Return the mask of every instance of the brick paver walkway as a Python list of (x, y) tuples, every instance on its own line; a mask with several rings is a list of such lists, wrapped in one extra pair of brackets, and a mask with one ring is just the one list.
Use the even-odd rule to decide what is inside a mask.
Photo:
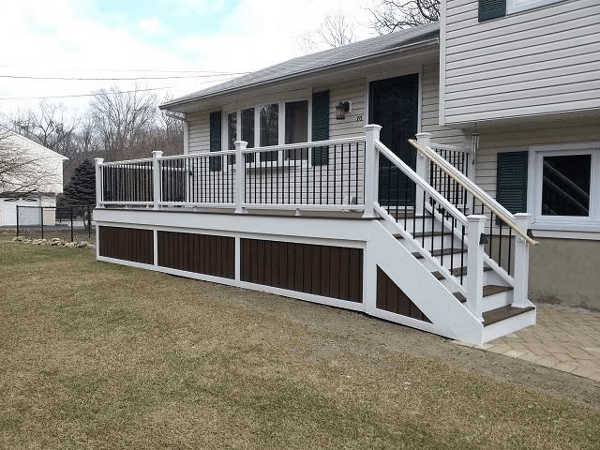
[(554, 305), (540, 304), (537, 311), (537, 325), (523, 330), (511, 335), (475, 347), (549, 367), (564, 371), (600, 382), (600, 313), (589, 311), (585, 309)]

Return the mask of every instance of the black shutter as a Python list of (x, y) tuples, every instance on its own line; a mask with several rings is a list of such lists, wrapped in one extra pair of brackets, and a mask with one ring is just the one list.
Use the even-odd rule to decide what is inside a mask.
[(480, 22), (491, 19), (505, 16), (506, 12), (506, 0), (479, 0), (479, 14), (478, 18)]
[[(222, 151), (221, 142), (221, 126), (222, 128), (221, 111), (210, 113), (210, 152)], [(209, 158), (209, 170), (214, 171), (220, 171), (222, 166), (222, 156), (217, 156)]]
[[(323, 91), (321, 92), (313, 93), (312, 100), (312, 141), (320, 141), (329, 139), (329, 91)], [(329, 160), (328, 147), (319, 147), (317, 148), (313, 148), (312, 159), (312, 164), (317, 166), (322, 165), (327, 165)]]
[(519, 152), (499, 153), (497, 156), (497, 192), (496, 197), (497, 201), (513, 214), (527, 212), (527, 190), (528, 168), (528, 151)]

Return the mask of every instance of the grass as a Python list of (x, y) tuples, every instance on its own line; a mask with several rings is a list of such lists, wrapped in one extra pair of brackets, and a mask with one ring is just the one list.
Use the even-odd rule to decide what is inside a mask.
[[(97, 262), (89, 250), (38, 247), (9, 243), (2, 237), (0, 253), (0, 449), (187, 449), (386, 449), (517, 449), (600, 449), (600, 415), (596, 412), (435, 362), (398, 353), (369, 349), (364, 353), (352, 350), (354, 339), (351, 332), (344, 337), (300, 320), (251, 308), (241, 300), (265, 295)], [(277, 309), (278, 296), (267, 296)], [(298, 315), (302, 314), (303, 304), (296, 301)]]

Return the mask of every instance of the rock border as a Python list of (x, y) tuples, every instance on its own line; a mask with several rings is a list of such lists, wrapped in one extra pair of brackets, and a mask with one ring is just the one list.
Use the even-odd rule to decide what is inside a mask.
[(90, 243), (86, 241), (80, 241), (72, 242), (66, 241), (60, 238), (51, 238), (47, 239), (29, 238), (22, 236), (13, 237), (12, 242), (34, 245), (55, 247), (76, 248), (88, 248), (92, 250), (95, 250), (95, 245)]

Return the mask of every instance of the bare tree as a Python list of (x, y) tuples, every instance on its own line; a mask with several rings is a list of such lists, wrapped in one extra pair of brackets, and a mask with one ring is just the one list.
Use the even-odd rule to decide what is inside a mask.
[(5, 197), (24, 196), (54, 191), (53, 186), (62, 185), (62, 179), (57, 178), (57, 168), (63, 161), (51, 159), (35, 148), (22, 137), (8, 130), (0, 129), (0, 196)]
[(318, 30), (314, 31), (308, 31), (296, 36), (295, 40), (298, 50), (303, 54), (313, 53), (328, 48), (335, 48), (347, 45), (356, 41), (353, 23), (347, 18), (341, 10), (336, 13), (326, 15)]
[(329, 47), (334, 48), (341, 47), (356, 41), (353, 27), (349, 21), (341, 11), (339, 11), (333, 15), (327, 14), (323, 23), (319, 31), (319, 34), (322, 39)]
[(315, 39), (315, 33), (310, 31), (307, 31), (295, 36), (295, 44), (298, 51), (302, 54), (309, 54), (314, 53), (320, 50), (319, 43)]
[(10, 119), (12, 130), (66, 157), (71, 158), (79, 151), (77, 143), (77, 128), (80, 120), (76, 117), (67, 117), (66, 111), (64, 106), (51, 104), (44, 100), (40, 102), (38, 111), (29, 111), (25, 114), (19, 113)]
[(107, 159), (113, 160), (137, 156), (140, 150), (139, 146), (148, 136), (156, 125), (157, 115), (157, 100), (156, 95), (137, 88), (132, 91), (122, 92), (114, 85), (109, 91), (103, 89), (95, 94), (94, 98), (90, 104), (90, 113), (96, 131), (104, 149)]
[(439, 20), (440, 8), (440, 0), (381, 0), (379, 6), (371, 11), (373, 17), (372, 26), (380, 35), (389, 34), (399, 30)]

